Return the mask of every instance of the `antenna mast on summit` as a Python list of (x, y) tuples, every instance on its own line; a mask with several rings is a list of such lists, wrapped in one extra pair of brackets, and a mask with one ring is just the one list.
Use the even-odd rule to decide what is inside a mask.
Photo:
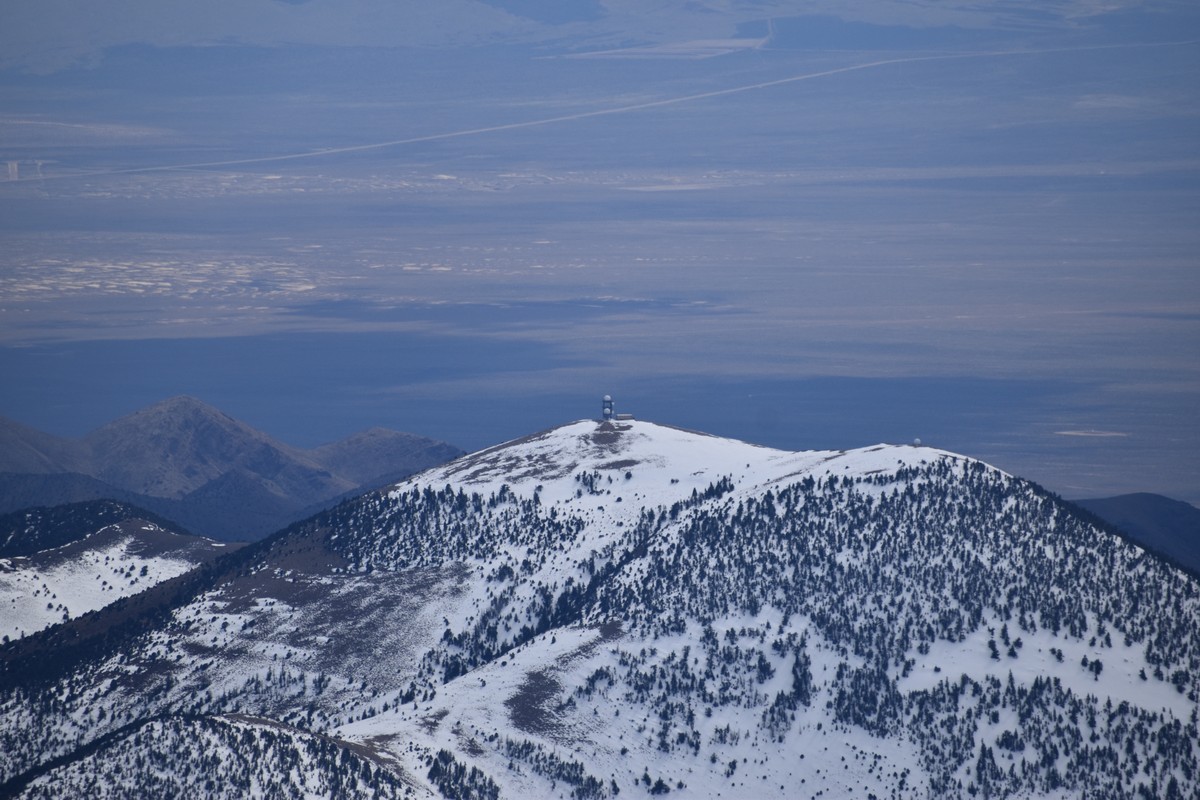
[(615, 408), (613, 398), (609, 395), (605, 395), (602, 400), (602, 421), (612, 421), (615, 416)]

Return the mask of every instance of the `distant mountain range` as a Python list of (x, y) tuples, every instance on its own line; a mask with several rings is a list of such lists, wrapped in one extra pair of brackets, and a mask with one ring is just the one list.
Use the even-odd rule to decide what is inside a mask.
[(194, 398), (183, 396), (166, 400), (108, 424), (77, 440), (60, 438), (0, 417), (0, 512), (100, 499), (111, 499), (140, 506), (197, 534), (228, 541), (257, 539), (350, 494), (382, 485), (462, 455), (462, 451), (448, 443), (377, 427), (309, 451), (288, 446)]
[(829, 797), (846, 798), (1192, 798), (1200, 796), (1200, 580), (1129, 542), (1039, 487), (972, 459), (928, 447), (881, 445), (853, 450), (786, 452), (646, 422), (581, 420), (472, 454), (338, 506), (130, 598), (0, 648), (0, 797), (208, 797), (273, 796), (459, 798)]

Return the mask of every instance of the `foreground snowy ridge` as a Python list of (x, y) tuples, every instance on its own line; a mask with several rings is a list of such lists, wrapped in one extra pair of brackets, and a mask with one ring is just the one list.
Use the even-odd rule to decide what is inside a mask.
[[(1200, 788), (1197, 693), (1200, 688), (1200, 594), (1196, 581), (1089, 524), (1037, 487), (970, 459), (929, 448), (883, 445), (851, 451), (789, 453), (649, 423), (580, 421), (470, 455), (329, 512), (276, 537), (120, 645), (61, 671), (52, 682), (11, 681), (1, 697), (3, 776), (11, 779), (124, 725), (169, 718), (267, 720), (297, 733), (282, 738), (262, 724), (239, 723), (239, 749), (274, 754), (289, 746), (308, 787), (348, 780), (341, 760), (363, 759), (396, 779), (388, 788), (418, 796), (636, 797), (645, 795), (835, 797), (1192, 797)], [(88, 757), (118, 760), (122, 775), (203, 774), (203, 756), (165, 736), (131, 749), (127, 738)], [(212, 783), (210, 797), (262, 790), (248, 772), (244, 782)], [(80, 787), (64, 766), (37, 777), (37, 786)], [(307, 735), (343, 748), (344, 756), (317, 755)]]

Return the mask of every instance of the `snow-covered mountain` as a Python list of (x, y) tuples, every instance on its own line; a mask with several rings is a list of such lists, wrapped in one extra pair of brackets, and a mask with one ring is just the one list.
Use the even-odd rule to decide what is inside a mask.
[(1195, 797), (1200, 789), (1200, 586), (1195, 579), (1086, 521), (1039, 487), (968, 458), (929, 448), (885, 445), (841, 452), (784, 452), (640, 421), (580, 421), (473, 454), (327, 512), (176, 582), (162, 601), (116, 619), (64, 625), (2, 650), (0, 791), (27, 796), (93, 794), (129, 797), (188, 784), (197, 796), (293, 796), (337, 790), (344, 796), (629, 797), (668, 793), (689, 797)]
[[(15, 640), (98, 609), (188, 571), (237, 547), (203, 538), (175, 533), (119, 504), (103, 501), (51, 509), (35, 509), (3, 518), (6, 522), (14, 518), (25, 518), (28, 527), (19, 532), (34, 542), (69, 536), (63, 544), (0, 558), (0, 640)], [(91, 532), (70, 537), (72, 526), (86, 525), (89, 519), (98, 520)], [(13, 550), (23, 550), (21, 542), (7, 541)]]

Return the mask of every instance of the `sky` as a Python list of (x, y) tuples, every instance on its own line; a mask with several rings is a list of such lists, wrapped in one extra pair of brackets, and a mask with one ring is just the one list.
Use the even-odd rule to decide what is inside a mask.
[(915, 440), (976, 456), (1074, 499), (1148, 490), (1200, 503), (1200, 13), (1181, 3), (618, 2), (456, 1), (422, 7), (371, 0), (249, 1), (206, 4), (120, 0), (99, 13), (80, 0), (15, 1), (0, 32), (0, 209), (0, 415), (57, 435), (76, 436), (160, 399), (189, 393), (289, 443), (311, 447), (378, 424), (477, 448), (596, 413), (603, 393), (637, 416), (787, 449), (838, 448)]

